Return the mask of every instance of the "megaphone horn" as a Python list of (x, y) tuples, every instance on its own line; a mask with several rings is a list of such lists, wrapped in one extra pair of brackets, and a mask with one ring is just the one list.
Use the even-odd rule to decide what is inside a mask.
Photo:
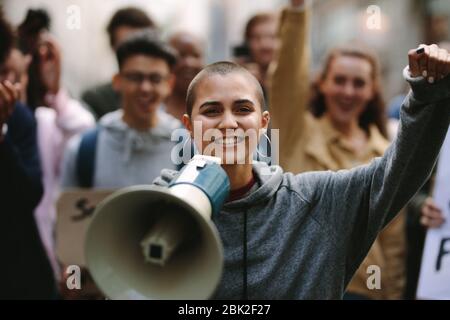
[(195, 156), (180, 172), (168, 188), (150, 185), (135, 186), (124, 188), (112, 194), (98, 205), (86, 236), (86, 259), (88, 268), (95, 282), (105, 295), (112, 299), (208, 299), (214, 292), (221, 278), (223, 266), (223, 247), (217, 230), (211, 220), (212, 215), (220, 210), (229, 193), (229, 181), (225, 172), (220, 166), (220, 159), (206, 156)]

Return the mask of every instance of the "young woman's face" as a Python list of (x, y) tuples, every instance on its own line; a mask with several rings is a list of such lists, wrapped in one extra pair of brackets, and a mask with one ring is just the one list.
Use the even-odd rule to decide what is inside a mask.
[(247, 75), (235, 72), (224, 75), (213, 75), (203, 79), (196, 88), (196, 98), (192, 110), (191, 118), (184, 116), (184, 124), (191, 133), (198, 149), (205, 155), (219, 156), (224, 164), (234, 164), (251, 163), (253, 152), (256, 148), (262, 129), (266, 129), (269, 121), (269, 112), (262, 113), (260, 102), (257, 98), (255, 84)]
[(345, 125), (358, 120), (360, 116), (364, 111), (369, 101), (373, 98), (374, 92), (372, 76), (372, 66), (368, 60), (357, 57), (340, 55), (331, 61), (329, 69), (325, 77), (320, 84), (320, 89), (325, 98), (326, 112), (334, 122)]

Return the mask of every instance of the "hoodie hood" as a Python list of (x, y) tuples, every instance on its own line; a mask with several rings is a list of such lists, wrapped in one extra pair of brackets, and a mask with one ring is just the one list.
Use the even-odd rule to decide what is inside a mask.
[[(259, 187), (254, 191), (250, 193), (243, 198), (233, 201), (225, 203), (222, 210), (229, 212), (242, 212), (244, 207), (249, 207), (271, 198), (277, 191), (282, 181), (283, 175), (283, 171), (281, 167), (277, 166), (269, 166), (266, 162), (253, 161), (253, 171), (255, 174), (255, 178), (259, 183)], [(155, 179), (153, 183), (160, 186), (168, 186), (171, 181), (176, 178), (178, 171), (174, 170), (165, 169), (161, 171), (161, 176)]]

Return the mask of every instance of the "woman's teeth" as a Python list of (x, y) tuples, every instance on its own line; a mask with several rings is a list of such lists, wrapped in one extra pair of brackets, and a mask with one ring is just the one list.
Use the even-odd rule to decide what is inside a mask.
[(223, 138), (218, 138), (214, 140), (215, 145), (216, 144), (227, 145), (233, 145), (241, 142), (244, 141), (244, 137), (227, 137)]

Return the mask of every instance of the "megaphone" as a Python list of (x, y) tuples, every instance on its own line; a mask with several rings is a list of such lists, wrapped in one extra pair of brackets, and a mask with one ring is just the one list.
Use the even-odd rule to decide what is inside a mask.
[(212, 296), (221, 278), (223, 267), (223, 248), (217, 229), (211, 220), (212, 214), (219, 212), (229, 193), (229, 180), (225, 172), (221, 167), (219, 158), (197, 155), (183, 168), (168, 188), (151, 185), (143, 185), (124, 188), (112, 194), (97, 206), (93, 219), (87, 231), (85, 251), (87, 266), (97, 286), (109, 299), (205, 299)]

